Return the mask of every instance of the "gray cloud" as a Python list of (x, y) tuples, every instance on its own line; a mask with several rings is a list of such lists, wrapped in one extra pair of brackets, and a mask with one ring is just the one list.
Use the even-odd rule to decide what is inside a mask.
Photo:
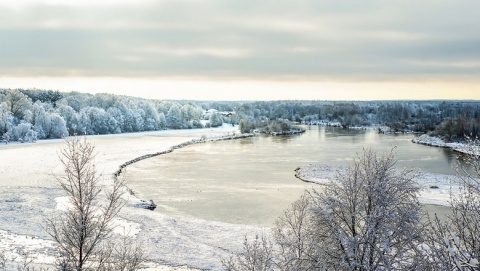
[(146, 1), (109, 5), (67, 5), (37, 2), (22, 7), (12, 8), (0, 3), (0, 74), (15, 76), (60, 76), (69, 75), (92, 76), (121, 76), (144, 77), (159, 76), (269, 78), (303, 77), (312, 79), (325, 77), (336, 78), (400, 79), (420, 75), (435, 77), (462, 75), (478, 76), (480, 72), (480, 35), (477, 28), (480, 24), (480, 19), (477, 15), (480, 5), (478, 1), (337, 1), (206, 1), (181, 0), (177, 1)]

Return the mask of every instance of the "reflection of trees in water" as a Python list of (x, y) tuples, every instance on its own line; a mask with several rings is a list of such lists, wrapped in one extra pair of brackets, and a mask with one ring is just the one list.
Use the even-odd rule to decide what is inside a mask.
[(242, 145), (250, 145), (254, 144), (254, 138), (241, 138), (243, 139), (239, 139), (238, 142)]
[(277, 143), (288, 143), (295, 139), (296, 138), (302, 135), (300, 134), (298, 135), (288, 135), (276, 136), (272, 136), (272, 142)]

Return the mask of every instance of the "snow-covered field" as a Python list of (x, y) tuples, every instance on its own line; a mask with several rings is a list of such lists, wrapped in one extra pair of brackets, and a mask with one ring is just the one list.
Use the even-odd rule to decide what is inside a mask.
[[(21, 259), (21, 255), (25, 253), (37, 263), (53, 263), (53, 244), (44, 229), (45, 225), (44, 218), (68, 208), (68, 203), (63, 192), (56, 184), (53, 174), (60, 174), (62, 170), (57, 155), (63, 144), (63, 140), (48, 140), (35, 143), (0, 145), (0, 247), (10, 259)], [(221, 266), (221, 259), (229, 256), (229, 252), (240, 248), (245, 234), (257, 233), (264, 229), (243, 225), (235, 225), (188, 218), (170, 217), (157, 212), (135, 208), (130, 204), (123, 208), (116, 223), (118, 233), (125, 231), (135, 235), (137, 242), (142, 244), (148, 256), (148, 270), (180, 270), (205, 269), (218, 270)], [(220, 128), (185, 130), (171, 130), (130, 134), (95, 136), (87, 137), (95, 144), (97, 154), (96, 159), (97, 169), (109, 180), (121, 164), (146, 154), (167, 150), (172, 146), (204, 136), (208, 138), (238, 133), (238, 128), (226, 125)], [(139, 200), (129, 195), (131, 204)]]
[[(421, 203), (446, 206), (449, 206), (450, 195), (454, 195), (459, 193), (459, 184), (461, 180), (459, 177), (453, 175), (437, 174), (419, 171), (418, 175), (415, 179), (421, 188), (419, 198)], [(330, 180), (334, 180), (337, 173), (345, 171), (346, 167), (342, 166), (319, 164), (310, 164), (298, 168), (296, 171), (296, 177), (304, 181), (309, 182), (316, 183), (324, 185), (328, 184)]]

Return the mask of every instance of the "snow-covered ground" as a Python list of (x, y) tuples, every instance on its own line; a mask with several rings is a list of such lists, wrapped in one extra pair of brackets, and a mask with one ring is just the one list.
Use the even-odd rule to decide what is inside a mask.
[[(436, 174), (418, 171), (418, 175), (415, 179), (421, 188), (419, 198), (421, 203), (446, 206), (449, 206), (450, 199), (450, 195), (455, 195), (460, 193), (458, 184), (462, 181), (459, 177), (452, 175)], [(341, 166), (320, 164), (310, 164), (298, 168), (296, 171), (296, 177), (304, 181), (309, 182), (316, 183), (324, 185), (328, 184), (331, 180), (335, 180), (336, 174), (339, 172), (344, 172), (346, 168), (345, 166)]]
[[(0, 145), (0, 250), (6, 251), (10, 259), (20, 259), (22, 254), (26, 252), (38, 263), (48, 263), (53, 261), (53, 245), (45, 231), (45, 217), (57, 214), (68, 207), (68, 199), (58, 186), (53, 175), (62, 173), (62, 168), (57, 157), (57, 153), (63, 145), (63, 140), (46, 140), (35, 143)], [(251, 235), (269, 230), (251, 226), (230, 224), (183, 217), (174, 217), (159, 213), (132, 207), (139, 199), (129, 195), (129, 202), (120, 214), (116, 224), (119, 235), (125, 231), (134, 236), (138, 242), (142, 244), (148, 256), (148, 270), (190, 270), (194, 269), (213, 270), (221, 270), (221, 259), (229, 256), (230, 251), (235, 251), (242, 247), (243, 238), (245, 234)], [(168, 150), (173, 146), (202, 137), (211, 138), (229, 134), (238, 133), (238, 127), (225, 126), (218, 128), (186, 130), (167, 130), (163, 131), (87, 137), (95, 144), (97, 154), (96, 159), (97, 169), (102, 172), (106, 180), (110, 180), (121, 164), (144, 155)], [(448, 205), (452, 176), (424, 173), (420, 182), (424, 185), (421, 196), (422, 202)], [(342, 169), (336, 166), (312, 166), (303, 167), (298, 172), (300, 178), (314, 182), (323, 182), (334, 177), (335, 172)], [(437, 185), (439, 189), (430, 189), (431, 185)]]
[(413, 139), (412, 142), (414, 143), (437, 147), (450, 148), (454, 150), (455, 151), (463, 153), (480, 153), (480, 149), (478, 147), (474, 148), (473, 148), (467, 144), (463, 143), (454, 142), (450, 143), (448, 143), (441, 139), (437, 137), (433, 137), (425, 134), (420, 136)]
[[(0, 251), (5, 251), (9, 259), (21, 259), (24, 251), (38, 263), (53, 263), (53, 245), (45, 231), (45, 217), (57, 214), (68, 207), (68, 199), (58, 186), (53, 175), (63, 172), (56, 154), (63, 145), (63, 140), (46, 140), (31, 143), (0, 145)], [(134, 208), (132, 204), (128, 204), (122, 210), (116, 223), (118, 233), (127, 232), (135, 237), (145, 250), (149, 261), (147, 270), (185, 270), (198, 269), (217, 270), (221, 268), (221, 259), (229, 256), (230, 252), (241, 248), (244, 235), (257, 233), (264, 230), (256, 227), (215, 222), (189, 218), (173, 217), (142, 209)], [(96, 160), (97, 169), (102, 172), (106, 180), (111, 179), (113, 174), (121, 164), (146, 154), (164, 151), (175, 145), (203, 137), (209, 138), (238, 133), (238, 127), (226, 125), (219, 128), (184, 130), (169, 130), (154, 132), (98, 136), (87, 136), (95, 144), (97, 153)], [(133, 196), (129, 196), (129, 202), (139, 201)]]

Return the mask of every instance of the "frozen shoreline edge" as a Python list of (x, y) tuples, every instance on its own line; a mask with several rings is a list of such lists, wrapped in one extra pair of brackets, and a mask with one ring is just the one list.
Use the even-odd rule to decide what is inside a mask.
[[(431, 205), (447, 207), (450, 206), (451, 195), (456, 195), (462, 192), (459, 184), (461, 181), (460, 177), (453, 175), (441, 174), (419, 171), (416, 180), (420, 187), (419, 199), (422, 204), (427, 205)], [(295, 177), (300, 180), (305, 182), (312, 183), (324, 186), (329, 184), (333, 180), (335, 180), (337, 172), (345, 171), (346, 166), (331, 165), (325, 164), (308, 164), (295, 168)]]
[(444, 148), (450, 149), (456, 152), (464, 154), (469, 154), (480, 153), (480, 149), (477, 147), (476, 149), (472, 148), (469, 144), (465, 143), (458, 143), (454, 142), (448, 143), (438, 137), (432, 136), (425, 134), (422, 135), (417, 137), (413, 139), (412, 138), (412, 143), (435, 147)]

